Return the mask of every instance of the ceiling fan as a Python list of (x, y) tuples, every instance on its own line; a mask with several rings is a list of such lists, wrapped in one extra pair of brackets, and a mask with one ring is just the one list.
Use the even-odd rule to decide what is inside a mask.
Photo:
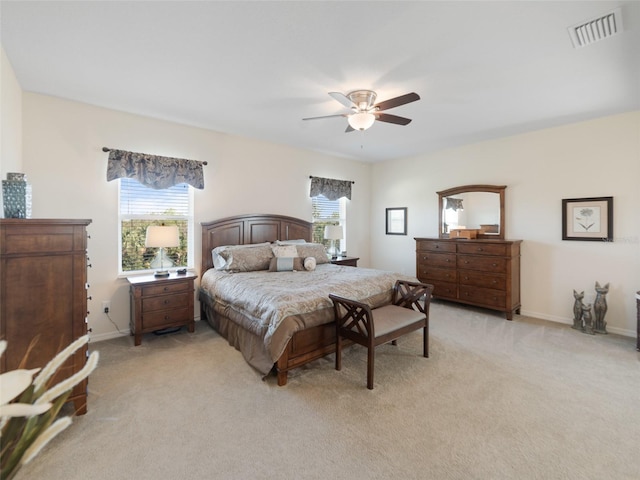
[(374, 103), (377, 96), (376, 92), (369, 90), (355, 90), (345, 95), (339, 92), (329, 92), (329, 95), (352, 111), (346, 113), (315, 117), (302, 118), (305, 120), (311, 120), (335, 117), (346, 117), (349, 124), (344, 132), (347, 133), (356, 130), (363, 131), (371, 127), (376, 120), (400, 125), (406, 125), (410, 123), (411, 119), (381, 112), (387, 110), (409, 103), (416, 101), (420, 99), (419, 95), (413, 92), (389, 99), (378, 103)]

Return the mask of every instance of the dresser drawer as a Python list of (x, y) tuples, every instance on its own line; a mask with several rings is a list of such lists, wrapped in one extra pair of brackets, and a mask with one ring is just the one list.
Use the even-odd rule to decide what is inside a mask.
[(149, 296), (167, 294), (187, 291), (192, 287), (186, 282), (169, 282), (156, 285), (151, 285), (142, 287), (142, 296), (145, 297)]
[(442, 281), (455, 283), (457, 278), (456, 269), (436, 268), (429, 265), (420, 265), (418, 269), (418, 277), (422, 279), (422, 281), (427, 283), (438, 282)]
[(471, 303), (492, 307), (496, 307), (505, 308), (506, 296), (504, 291), (497, 290), (486, 288), (482, 288), (463, 285), (459, 285), (459, 299)]
[(425, 282), (430, 283), (435, 287), (432, 293), (433, 296), (445, 298), (456, 299), (458, 290), (457, 285), (453, 283), (441, 282)]
[(445, 242), (434, 240), (417, 240), (417, 250), (422, 251), (434, 251), (447, 252), (456, 253), (456, 244), (453, 242)]
[(493, 273), (506, 273), (507, 259), (498, 257), (463, 255), (459, 255), (457, 259), (457, 267), (460, 269), (476, 270)]
[(478, 287), (482, 287), (501, 290), (506, 290), (506, 276), (501, 274), (491, 274), (478, 271), (460, 270), (459, 273), (459, 283), (462, 285), (466, 285)]
[(456, 255), (452, 253), (442, 253), (422, 252), (418, 252), (417, 257), (417, 261), (418, 265), (422, 265), (446, 267), (455, 268), (456, 264)]
[(193, 320), (193, 311), (190, 307), (185, 308), (161, 310), (149, 313), (143, 313), (142, 318), (142, 326), (143, 330), (147, 330), (156, 328), (158, 329), (170, 326), (174, 323), (186, 323)]
[(471, 243), (467, 244), (461, 243), (458, 246), (458, 253), (463, 254), (484, 255), (507, 256), (508, 252), (508, 247), (504, 244), (487, 244)]
[(163, 309), (170, 309), (188, 306), (190, 299), (189, 294), (185, 293), (179, 293), (181, 294), (165, 295), (142, 298), (142, 310), (143, 314), (152, 311)]

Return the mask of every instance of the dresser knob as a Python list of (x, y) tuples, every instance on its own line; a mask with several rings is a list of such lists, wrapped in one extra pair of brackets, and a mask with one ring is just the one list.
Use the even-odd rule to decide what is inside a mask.
[(498, 265), (495, 263), (494, 263), (491, 265), (495, 267)]
[(169, 304), (171, 302), (169, 300), (165, 299), (164, 302), (165, 305)]
[(477, 250), (478, 251), (480, 252), (484, 250), (483, 249), (482, 247), (478, 247)]

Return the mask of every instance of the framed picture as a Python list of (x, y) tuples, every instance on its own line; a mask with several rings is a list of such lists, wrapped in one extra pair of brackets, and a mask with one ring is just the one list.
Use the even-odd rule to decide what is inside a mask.
[(407, 210), (406, 206), (401, 208), (386, 208), (386, 235), (407, 235)]
[(594, 198), (562, 199), (562, 240), (568, 240), (599, 241), (613, 242), (613, 197), (597, 197)]

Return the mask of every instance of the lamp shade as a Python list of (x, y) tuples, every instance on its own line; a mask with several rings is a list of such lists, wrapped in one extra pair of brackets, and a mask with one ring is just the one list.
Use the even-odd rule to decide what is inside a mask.
[(176, 247), (180, 245), (178, 226), (148, 226), (146, 232), (146, 236), (145, 247)]
[(341, 225), (326, 225), (325, 228), (324, 235), (325, 239), (332, 240), (338, 240), (343, 238), (343, 229)]
[(366, 112), (360, 112), (348, 116), (348, 122), (351, 127), (357, 130), (363, 131), (371, 127), (375, 121), (375, 117), (372, 113)]

